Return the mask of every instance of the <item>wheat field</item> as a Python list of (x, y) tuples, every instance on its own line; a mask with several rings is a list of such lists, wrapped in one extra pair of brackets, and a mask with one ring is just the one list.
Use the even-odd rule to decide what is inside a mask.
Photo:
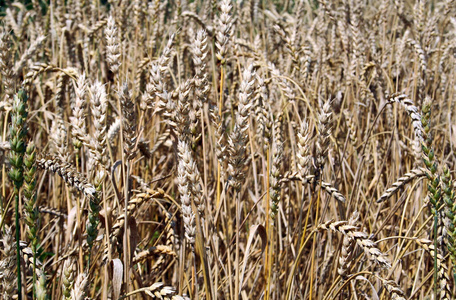
[(456, 226), (455, 177), (456, 124), (453, 117), (456, 101), (456, 5), (455, 1), (417, 0), (241, 0), (237, 1), (123, 0), (38, 0), (13, 2), (6, 0), (0, 6), (0, 299), (174, 299), (285, 299), (456, 299)]

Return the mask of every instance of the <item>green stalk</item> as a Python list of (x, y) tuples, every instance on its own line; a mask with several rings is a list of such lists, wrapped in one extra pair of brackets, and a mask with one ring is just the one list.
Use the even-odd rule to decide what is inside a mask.
[(14, 190), (15, 194), (15, 222), (16, 230), (15, 228), (16, 246), (16, 253), (17, 273), (17, 277), (18, 295), (18, 299), (20, 300), (22, 299), (21, 278), (21, 266), (20, 245), (20, 238), (19, 217), (19, 190), (15, 188)]
[(438, 290), (437, 288), (438, 284), (438, 280), (437, 273), (438, 273), (437, 266), (437, 232), (438, 220), (437, 213), (435, 213), (434, 216), (434, 224), (433, 228), (434, 234), (434, 250), (435, 248), (434, 254), (434, 258), (433, 256), (434, 262), (434, 290), (435, 296), (436, 298), (438, 294)]

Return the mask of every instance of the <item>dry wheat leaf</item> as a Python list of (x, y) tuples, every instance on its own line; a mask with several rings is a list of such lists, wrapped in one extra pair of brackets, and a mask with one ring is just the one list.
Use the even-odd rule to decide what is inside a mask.
[(113, 274), (112, 278), (113, 294), (113, 299), (117, 299), (119, 298), (122, 284), (123, 270), (123, 265), (120, 259), (116, 258), (112, 260), (112, 266)]

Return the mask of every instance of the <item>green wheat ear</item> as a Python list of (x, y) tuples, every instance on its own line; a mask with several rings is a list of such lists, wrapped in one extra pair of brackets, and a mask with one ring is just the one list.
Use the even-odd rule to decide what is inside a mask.
[(26, 143), (25, 139), (27, 134), (27, 97), (25, 91), (21, 90), (14, 96), (10, 132), (10, 143), (11, 149), (9, 158), (11, 165), (11, 169), (8, 175), (11, 180), (14, 184), (15, 212), (16, 239), (17, 267), (17, 274), (18, 294), (20, 300), (21, 298), (21, 292), (20, 249), (19, 203), (19, 193), (24, 181), (24, 154), (26, 150)]
[(432, 144), (433, 138), (431, 134), (431, 104), (428, 100), (423, 104), (422, 111), (422, 119), (421, 119), (423, 130), (423, 139), (424, 139), (422, 144), (423, 160), (427, 170), (426, 174), (429, 181), (428, 186), (428, 190), (429, 200), (432, 205), (431, 208), (431, 212), (435, 217), (442, 203), (441, 202), (440, 178), (437, 172), (438, 165), (435, 159), (434, 149), (433, 151)]
[(456, 280), (456, 268), (455, 270), (456, 262), (456, 204), (454, 200), (455, 196), (452, 186), (452, 180), (451, 175), (449, 169), (445, 166), (441, 180), (441, 188), (443, 192), (443, 200), (446, 207), (445, 212), (446, 216), (449, 220), (447, 228), (448, 232), (448, 240), (446, 244), (451, 260), (453, 264), (453, 276)]

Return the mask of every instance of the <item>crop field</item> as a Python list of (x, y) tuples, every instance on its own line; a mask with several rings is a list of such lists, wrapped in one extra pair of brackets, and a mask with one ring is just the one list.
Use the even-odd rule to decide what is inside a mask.
[(455, 1), (393, 0), (211, 0), (58, 0), (4, 1), (0, 10), (0, 299), (44, 300), (129, 299), (329, 300), (360, 299), (456, 299), (456, 202), (455, 198), (456, 138), (456, 6)]

